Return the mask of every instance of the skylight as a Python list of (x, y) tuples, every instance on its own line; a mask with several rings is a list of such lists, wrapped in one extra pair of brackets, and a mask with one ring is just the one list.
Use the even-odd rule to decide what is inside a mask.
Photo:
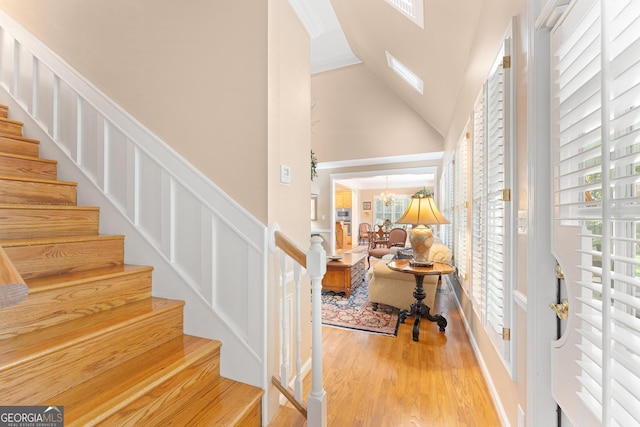
[(410, 19), (417, 25), (424, 30), (424, 7), (423, 0), (385, 0), (395, 8)]
[(392, 69), (410, 85), (421, 94), (423, 94), (423, 81), (414, 73), (408, 68), (389, 53), (390, 52), (385, 51), (389, 67)]

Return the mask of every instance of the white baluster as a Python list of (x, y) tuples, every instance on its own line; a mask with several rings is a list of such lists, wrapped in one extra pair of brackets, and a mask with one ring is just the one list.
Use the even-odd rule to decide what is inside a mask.
[(282, 360), (280, 376), (280, 382), (283, 387), (287, 388), (288, 372), (288, 364), (289, 352), (287, 344), (288, 338), (287, 318), (286, 301), (286, 254), (282, 251), (280, 251), (280, 263), (281, 285), (281, 318), (282, 340)]
[(302, 381), (301, 372), (302, 368), (301, 353), (302, 331), (301, 330), (301, 265), (294, 261), (294, 277), (296, 293), (296, 308), (295, 312), (296, 322), (296, 328), (297, 332), (296, 337), (296, 375), (294, 389), (294, 394), (297, 401), (302, 403)]
[(312, 378), (311, 391), (308, 400), (308, 427), (325, 427), (327, 423), (326, 393), (323, 387), (322, 380), (322, 336), (321, 301), (322, 279), (326, 271), (326, 254), (321, 244), (322, 238), (314, 235), (311, 239), (311, 246), (307, 256), (307, 271), (311, 279), (312, 289)]

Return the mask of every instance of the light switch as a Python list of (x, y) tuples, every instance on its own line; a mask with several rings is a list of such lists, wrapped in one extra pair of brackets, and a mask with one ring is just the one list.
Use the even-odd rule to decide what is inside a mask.
[(518, 234), (527, 234), (528, 222), (528, 211), (526, 210), (519, 210), (518, 213), (517, 222), (517, 226)]
[(285, 165), (280, 165), (280, 183), (283, 184), (291, 184), (291, 169), (289, 166)]

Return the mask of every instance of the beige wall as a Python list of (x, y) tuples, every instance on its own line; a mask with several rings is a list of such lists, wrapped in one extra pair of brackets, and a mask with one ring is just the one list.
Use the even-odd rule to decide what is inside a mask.
[[(301, 248), (305, 251), (310, 247), (309, 201), (310, 195), (310, 38), (288, 4), (287, 0), (268, 1), (269, 38), (268, 43), (268, 181), (268, 222), (277, 222), (281, 230)], [(280, 295), (279, 258), (271, 254), (269, 258), (268, 299), (268, 328), (270, 332), (268, 342), (268, 379), (273, 375), (280, 377), (279, 367), (281, 347), (279, 332)], [(311, 354), (310, 288), (308, 277), (304, 276), (301, 289), (302, 319), (302, 350), (301, 361), (306, 362)], [(271, 385), (268, 404), (270, 417), (275, 413), (279, 404), (280, 393)], [(290, 185), (281, 185), (279, 171), (281, 164), (290, 166), (292, 181)], [(295, 374), (295, 355), (290, 351), (289, 365), (291, 372)], [(294, 283), (289, 283), (286, 294), (295, 294)], [(292, 336), (297, 336), (294, 329)]]
[(312, 77), (312, 95), (316, 102), (316, 111), (312, 136), (312, 146), (320, 162), (354, 159), (360, 159), (443, 151), (443, 138), (400, 98), (387, 87), (362, 64), (342, 68), (317, 74)]
[(37, 37), (44, 41), (68, 63), (144, 125), (184, 157), (263, 222), (267, 221), (267, 10), (267, 2), (251, 1), (214, 2), (207, 0), (193, 0), (186, 3), (166, 0), (108, 1), (62, 0), (47, 2), (31, 0), (0, 0), (0, 6)]

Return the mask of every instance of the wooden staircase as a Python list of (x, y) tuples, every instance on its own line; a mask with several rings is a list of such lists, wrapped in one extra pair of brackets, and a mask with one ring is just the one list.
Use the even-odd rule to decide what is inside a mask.
[(38, 142), (22, 137), (22, 123), (7, 119), (7, 107), (0, 106), (0, 244), (29, 287), (29, 294), (21, 304), (0, 310), (0, 405), (41, 405), (64, 406), (65, 426), (103, 425), (108, 426), (144, 425), (233, 426), (261, 425), (261, 389), (220, 377), (220, 342), (183, 334), (183, 302), (151, 297), (152, 267), (124, 265), (124, 236), (99, 235), (99, 208), (76, 206), (76, 183), (57, 181), (57, 162), (38, 158)]

